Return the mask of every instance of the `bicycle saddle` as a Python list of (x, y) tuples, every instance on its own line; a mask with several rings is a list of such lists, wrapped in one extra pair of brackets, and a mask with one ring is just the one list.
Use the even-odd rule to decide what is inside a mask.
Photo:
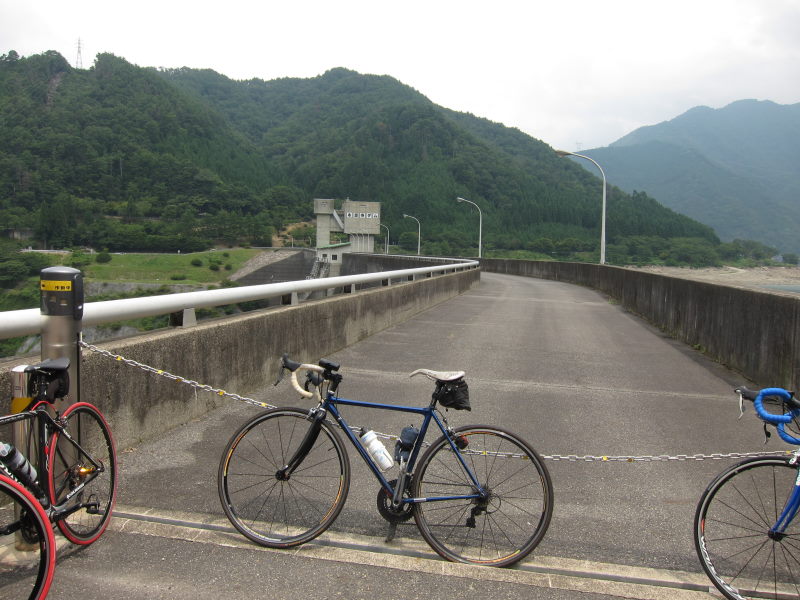
[(69, 358), (61, 358), (57, 359), (48, 359), (36, 364), (26, 366), (25, 372), (32, 372), (37, 371), (54, 373), (67, 370), (70, 366), (70, 362)]
[(442, 372), (425, 369), (417, 369), (408, 376), (413, 377), (416, 375), (421, 374), (435, 381), (454, 381), (462, 378), (466, 375), (464, 371), (458, 371)]

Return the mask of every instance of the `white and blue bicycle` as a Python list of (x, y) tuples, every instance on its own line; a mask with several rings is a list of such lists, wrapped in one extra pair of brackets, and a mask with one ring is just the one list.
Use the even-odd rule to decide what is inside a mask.
[[(719, 591), (730, 600), (741, 600), (753, 598), (800, 599), (800, 522), (796, 518), (800, 504), (800, 449), (782, 456), (761, 456), (746, 459), (724, 471), (711, 482), (699, 501), (694, 521), (694, 538), (696, 549), (704, 570)], [(774, 426), (782, 440), (794, 445), (800, 445), (800, 403), (791, 392), (781, 388), (767, 388), (758, 392), (738, 387), (741, 414), (744, 400), (753, 401), (757, 415), (764, 421), (765, 434), (769, 436), (767, 424)], [(771, 412), (765, 406), (777, 407), (778, 413)]]

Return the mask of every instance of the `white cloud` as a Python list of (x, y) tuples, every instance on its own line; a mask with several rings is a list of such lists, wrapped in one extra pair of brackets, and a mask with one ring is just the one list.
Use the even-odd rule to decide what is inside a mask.
[(718, 107), (741, 98), (769, 99), (782, 103), (800, 102), (800, 3), (796, 0), (678, 0), (659, 4), (637, 0), (573, 0), (567, 3), (503, 0), (492, 2), (440, 0), (436, 2), (411, 0), (400, 4), (358, 0), (253, 3), (243, 0), (221, 2), (104, 2), (93, 0), (71, 5), (57, 0), (39, 0), (29, 3), (5, 3), (0, 9), (0, 53), (13, 49), (24, 55), (56, 49), (74, 64), (80, 37), (85, 68), (99, 52), (110, 52), (143, 66), (211, 68), (234, 79), (293, 77), (312, 77), (338, 65), (366, 73), (388, 74), (418, 90), (439, 104), (514, 126), (553, 145), (573, 149), (606, 145), (637, 127), (670, 119), (698, 104)]

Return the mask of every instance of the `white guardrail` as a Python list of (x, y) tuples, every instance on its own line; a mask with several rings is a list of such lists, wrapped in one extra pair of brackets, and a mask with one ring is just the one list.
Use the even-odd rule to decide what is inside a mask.
[[(477, 268), (480, 262), (467, 260), (427, 267), (362, 274), (211, 290), (85, 303), (82, 324), (88, 326), (172, 313), (188, 309), (206, 308), (235, 303), (280, 297), (294, 293), (304, 293), (345, 287), (387, 280), (409, 280), (419, 275), (459, 271)], [(43, 317), (39, 308), (0, 312), (0, 339), (41, 333)]]

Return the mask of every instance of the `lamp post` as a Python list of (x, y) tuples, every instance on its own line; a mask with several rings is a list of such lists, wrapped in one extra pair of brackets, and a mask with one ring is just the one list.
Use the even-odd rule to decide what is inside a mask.
[(387, 233), (386, 232), (385, 250), (385, 254), (388, 254), (389, 240), (389, 235), (390, 235), (388, 226), (384, 225), (385, 224), (380, 224), (380, 228), (381, 227), (385, 228)]
[(404, 219), (405, 218), (411, 218), (413, 219), (417, 222), (418, 226), (418, 250), (417, 254), (420, 255), (421, 233), (421, 225), (419, 219), (413, 216), (405, 214), (403, 214)]
[(555, 150), (556, 154), (561, 157), (570, 156), (574, 156), (588, 160), (594, 164), (599, 169), (602, 176), (603, 185), (602, 196), (601, 236), (600, 259), (600, 263), (601, 265), (605, 264), (606, 230), (606, 189), (607, 187), (605, 174), (602, 168), (595, 160), (588, 156), (563, 150)]
[(478, 210), (479, 216), (479, 227), (478, 250), (478, 258), (480, 259), (482, 255), (482, 212), (479, 206), (475, 203), (469, 200), (465, 199), (461, 197), (457, 197), (456, 201), (460, 203), (465, 202), (470, 204), (474, 206)]

